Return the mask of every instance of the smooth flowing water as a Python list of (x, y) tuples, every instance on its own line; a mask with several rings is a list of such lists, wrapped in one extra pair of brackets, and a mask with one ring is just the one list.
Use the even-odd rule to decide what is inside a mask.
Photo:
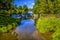
[[(24, 40), (24, 37), (26, 40), (34, 40), (34, 39), (37, 39), (38, 36), (38, 34), (36, 34), (36, 28), (34, 24), (35, 24), (35, 21), (33, 19), (30, 19), (31, 16), (29, 14), (32, 14), (30, 13), (27, 15), (29, 17), (28, 19), (25, 19), (26, 16), (25, 15), (22, 15), (22, 18), (16, 29), (16, 30), (15, 30), (18, 35), (18, 37), (19, 39), (22, 38), (22, 40)], [(35, 38), (33, 39), (33, 38)], [(29, 16), (30, 16), (30, 17)], [(34, 37), (33, 36), (34, 36)]]
[(33, 33), (36, 29), (34, 25), (34, 20), (30, 19), (26, 20), (21, 20), (21, 22), (16, 29), (16, 33), (18, 34), (23, 33), (21, 34), (25, 33), (23, 34), (29, 34), (29, 35)]
[[(23, 40), (24, 40), (25, 37), (26, 39), (27, 40), (31, 40), (42, 39), (43, 40), (43, 38), (39, 38), (39, 35), (34, 24), (35, 24), (35, 21), (32, 19), (30, 19), (31, 17), (29, 14), (32, 14), (32, 12), (29, 12), (28, 15), (27, 14), (28, 19), (26, 18), (25, 20), (26, 15), (23, 14), (20, 22), (16, 28), (15, 32), (18, 34), (18, 39), (20, 40), (21, 37), (22, 39)], [(18, 18), (19, 15), (14, 15), (11, 17), (15, 18)], [(30, 18), (28, 17), (30, 16)]]
[(24, 40), (35, 40), (42, 39), (43, 40), (43, 38), (39, 38), (39, 35), (37, 31), (36, 32), (36, 28), (34, 24), (35, 24), (34, 20), (33, 19), (30, 19), (26, 20), (21, 20), (21, 23), (17, 26), (16, 31), (16, 32), (18, 35), (18, 39), (21, 40), (19, 39)]

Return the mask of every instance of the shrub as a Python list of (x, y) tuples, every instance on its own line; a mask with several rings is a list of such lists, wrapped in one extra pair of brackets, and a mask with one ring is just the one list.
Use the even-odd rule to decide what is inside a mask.
[(17, 23), (21, 20), (19, 19), (15, 19), (10, 16), (0, 16), (0, 32), (7, 32), (8, 29), (9, 31), (12, 27), (13, 26), (17, 26)]
[(1, 29), (0, 27), (0, 32), (7, 32), (6, 28), (8, 27), (2, 27)]
[(56, 31), (59, 27), (60, 29), (60, 18), (52, 17), (48, 18), (50, 17), (46, 18), (42, 18), (44, 17), (40, 18), (39, 19), (37, 23), (37, 29), (41, 32), (43, 33), (51, 31)]
[(37, 28), (41, 33), (50, 32), (48, 31), (53, 31), (52, 37), (53, 39), (51, 40), (60, 40), (60, 18), (53, 17), (47, 18), (42, 17), (41, 19), (40, 17), (37, 23)]
[(60, 40), (60, 29), (58, 29), (59, 30), (56, 30), (55, 34), (54, 32), (52, 36), (53, 40)]

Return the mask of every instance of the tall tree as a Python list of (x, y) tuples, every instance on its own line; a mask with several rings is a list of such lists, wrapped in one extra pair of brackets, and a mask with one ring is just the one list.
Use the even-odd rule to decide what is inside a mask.
[(17, 11), (19, 11), (17, 12), (21, 14), (22, 12), (22, 6), (19, 6)]
[(24, 5), (23, 8), (23, 12), (24, 14), (28, 13), (28, 9), (27, 5)]
[(36, 0), (35, 3), (34, 7), (33, 8), (33, 13), (37, 13), (35, 14), (39, 13), (37, 14), (41, 13), (45, 13), (45, 11), (46, 1), (44, 0)]
[(35, 4), (33, 8), (33, 13), (36, 13), (41, 14), (42, 13), (53, 14), (57, 13), (58, 15), (60, 12), (60, 0), (35, 0)]
[(1, 13), (6, 14), (10, 14), (12, 9), (12, 4), (14, 0), (0, 0), (0, 15)]
[(54, 13), (59, 14), (60, 14), (60, 0), (55, 0), (54, 3)]
[(6, 10), (10, 9), (12, 4), (13, 0), (8, 0), (10, 1), (6, 0), (0, 0), (0, 9)]

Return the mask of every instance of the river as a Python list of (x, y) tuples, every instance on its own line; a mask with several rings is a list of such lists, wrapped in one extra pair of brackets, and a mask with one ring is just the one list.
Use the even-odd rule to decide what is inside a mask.
[[(35, 32), (36, 34), (36, 26), (34, 25), (35, 23), (36, 22), (32, 19), (23, 19), (25, 18), (21, 19), (20, 23), (17, 25), (16, 29), (15, 29), (17, 34), (20, 35), (21, 34), (20, 38), (22, 35), (23, 34), (28, 35), (35, 34), (34, 37), (38, 38), (37, 37), (36, 35)], [(7, 33), (3, 33), (1, 36), (0, 34), (0, 40), (18, 40), (17, 37), (17, 36), (11, 34), (11, 32)], [(40, 40), (46, 39), (47, 40), (51, 40), (51, 33), (46, 33), (42, 34), (40, 33), (37, 35), (40, 35)], [(14, 17), (12, 18), (16, 18), (20, 15), (16, 16), (18, 15), (13, 15)], [(47, 35), (48, 35), (48, 36), (47, 37)], [(28, 38), (28, 37), (27, 36), (27, 38)], [(41, 39), (41, 37), (42, 37), (42, 38)]]
[[(17, 26), (15, 31), (18, 34), (18, 37), (19, 39), (22, 38), (22, 40), (24, 40), (24, 38), (27, 40), (35, 40), (35, 39), (39, 39), (39, 36), (38, 36), (39, 35), (38, 33), (35, 26), (35, 22), (34, 19), (32, 19), (31, 14), (33, 13), (29, 11), (27, 15), (24, 14), (20, 15), (20, 17), (19, 17), (19, 15), (14, 15), (12, 16), (13, 18), (18, 18), (18, 17), (21, 18), (20, 23)], [(40, 39), (44, 40), (41, 38)], [(26, 36), (24, 37), (24, 36)], [(26, 16), (27, 16), (27, 17)], [(33, 39), (34, 38), (34, 39)]]
[[(16, 29), (16, 33), (19, 35), (19, 39), (20, 39), (20, 37), (21, 37), (25, 35), (25, 38), (27, 35), (31, 35), (32, 36), (32, 33), (34, 36), (33, 36), (34, 38), (39, 38), (39, 40), (51, 40), (51, 35), (52, 33), (49, 32), (49, 33), (39, 33), (38, 31), (36, 35), (36, 31), (37, 31), (36, 26), (34, 25), (35, 24), (35, 21), (33, 19), (25, 19), (23, 18), (21, 19), (21, 21), (17, 27)], [(37, 35), (40, 35), (40, 36), (37, 36)], [(39, 33), (39, 34), (38, 33)], [(21, 35), (21, 36), (20, 36)], [(48, 35), (48, 36), (47, 36)], [(28, 38), (28, 37), (27, 37)], [(23, 40), (24, 40), (24, 39)]]

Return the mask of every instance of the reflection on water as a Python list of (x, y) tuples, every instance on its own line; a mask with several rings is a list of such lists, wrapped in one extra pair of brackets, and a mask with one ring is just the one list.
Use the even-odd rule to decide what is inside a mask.
[(20, 23), (16, 29), (16, 31), (18, 34), (23, 33), (28, 34), (32, 34), (36, 29), (34, 25), (34, 20), (30, 19), (31, 20), (21, 20), (21, 25)]
[[(25, 38), (23, 36), (27, 37), (27, 39), (30, 39), (28, 38), (33, 39), (34, 36), (34, 39), (39, 39), (38, 32), (36, 32), (36, 28), (34, 24), (35, 24), (35, 23), (31, 16), (32, 13), (29, 12), (27, 15), (27, 16), (26, 18), (26, 14), (19, 15), (21, 16), (21, 20), (16, 29), (17, 30), (15, 30), (18, 35), (19, 38), (18, 39), (22, 38), (20, 37)], [(12, 17), (15, 18), (15, 17), (16, 16)], [(18, 17), (17, 15), (16, 18)], [(30, 38), (31, 37), (33, 38)]]

